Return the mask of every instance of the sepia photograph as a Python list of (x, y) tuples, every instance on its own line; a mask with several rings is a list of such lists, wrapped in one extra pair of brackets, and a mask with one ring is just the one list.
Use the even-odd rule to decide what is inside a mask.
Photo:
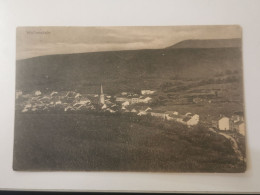
[(13, 169), (17, 171), (77, 171), (156, 172), (224, 173), (242, 173), (246, 171), (247, 164), (246, 145), (246, 121), (244, 99), (242, 49), (242, 27), (235, 25), (206, 25), (202, 26), (145, 26), (97, 27), (20, 27), (16, 28), (16, 76)]

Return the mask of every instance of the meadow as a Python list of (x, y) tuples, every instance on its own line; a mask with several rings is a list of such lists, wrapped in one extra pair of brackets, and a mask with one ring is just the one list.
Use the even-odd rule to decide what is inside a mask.
[(49, 171), (59, 171), (63, 170), (70, 171), (138, 171), (165, 172), (243, 172), (245, 168), (244, 164), (238, 160), (229, 141), (224, 137), (212, 132), (201, 126), (190, 128), (174, 122), (166, 122), (158, 119), (153, 119), (148, 116), (140, 117), (131, 114), (83, 113), (60, 114), (56, 113), (27, 114), (23, 113), (16, 113), (15, 119), (14, 162), (13, 166), (14, 170)]

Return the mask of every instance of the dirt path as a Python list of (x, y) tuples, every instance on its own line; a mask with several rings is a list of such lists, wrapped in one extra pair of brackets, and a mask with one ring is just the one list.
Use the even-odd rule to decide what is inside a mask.
[(228, 139), (231, 143), (233, 149), (237, 156), (238, 156), (239, 160), (243, 161), (243, 159), (244, 161), (243, 156), (240, 150), (239, 149), (238, 145), (235, 139), (231, 136), (225, 133), (221, 132), (217, 132), (214, 130), (210, 128), (209, 130), (213, 132), (217, 133), (223, 136)]

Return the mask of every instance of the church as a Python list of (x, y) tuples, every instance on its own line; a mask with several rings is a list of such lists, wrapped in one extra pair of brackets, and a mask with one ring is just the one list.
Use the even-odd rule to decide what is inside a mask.
[(104, 109), (107, 108), (107, 107), (105, 103), (105, 96), (103, 92), (103, 88), (101, 83), (101, 89), (99, 99), (99, 104), (103, 110)]

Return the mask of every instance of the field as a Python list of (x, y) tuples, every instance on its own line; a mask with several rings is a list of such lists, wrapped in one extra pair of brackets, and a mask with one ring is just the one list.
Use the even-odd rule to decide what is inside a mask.
[(245, 168), (243, 164), (238, 160), (228, 140), (222, 136), (215, 134), (200, 126), (192, 128), (188, 128), (180, 124), (172, 122), (164, 122), (146, 117), (139, 117), (129, 114), (107, 114), (103, 113), (91, 114), (86, 113), (64, 114), (21, 114), (17, 113), (15, 117), (15, 137), (14, 164), (13, 166), (15, 170), (23, 170), (42, 171), (49, 170), (53, 171), (66, 170), (78, 171), (82, 170), (89, 171), (137, 171), (170, 172), (243, 172)]

